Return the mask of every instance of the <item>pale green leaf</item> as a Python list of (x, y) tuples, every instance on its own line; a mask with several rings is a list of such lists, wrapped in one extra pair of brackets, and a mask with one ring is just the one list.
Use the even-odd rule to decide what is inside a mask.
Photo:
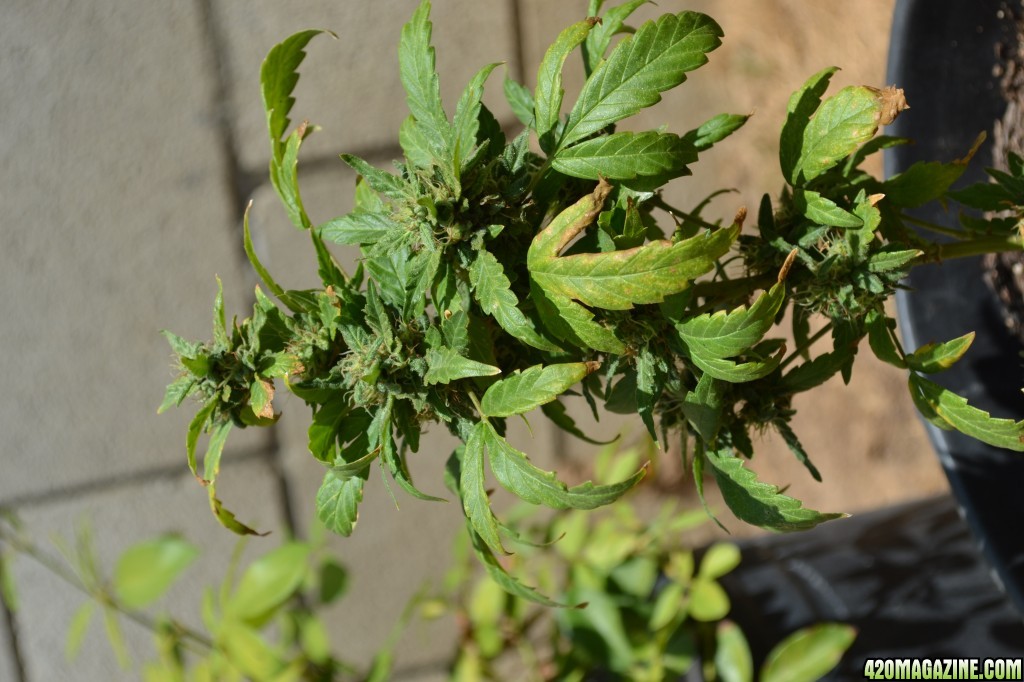
[(735, 544), (727, 542), (717, 542), (708, 548), (701, 561), (698, 575), (709, 580), (714, 580), (732, 571), (740, 564), (741, 558), (740, 550)]
[(65, 644), (65, 657), (68, 662), (73, 662), (77, 657), (80, 651), (86, 633), (96, 607), (96, 603), (92, 601), (87, 601), (80, 606), (76, 611), (70, 623), (66, 637)]
[(498, 525), (490, 506), (490, 502), (485, 485), (485, 471), (484, 464), (487, 422), (481, 422), (473, 429), (467, 442), (462, 456), (459, 489), (464, 511), (473, 531), (487, 546), (489, 550), (502, 554), (508, 554), (501, 543)]
[(204, 473), (203, 480), (208, 483), (215, 481), (219, 473), (221, 456), (228, 436), (234, 423), (228, 420), (213, 426), (208, 443), (207, 449), (204, 459)]
[(538, 69), (536, 87), (534, 95), (535, 127), (543, 148), (551, 149), (550, 135), (559, 121), (564, 92), (562, 85), (562, 73), (565, 60), (574, 49), (583, 42), (597, 20), (592, 17), (574, 24), (563, 30), (547, 50)]
[(357, 194), (356, 209), (369, 211), (382, 208), (382, 202), (378, 199), (369, 205), (360, 200), (360, 192), (359, 187), (364, 184), (375, 192), (394, 199), (400, 199), (405, 198), (408, 191), (406, 184), (400, 177), (377, 168), (360, 158), (351, 154), (341, 154), (340, 158), (360, 175), (361, 181), (357, 183)]
[(780, 142), (780, 163), (783, 175), (792, 184), (796, 184), (796, 170), (802, 151), (804, 132), (809, 123), (809, 119), (820, 106), (822, 96), (827, 89), (832, 76), (838, 71), (838, 67), (827, 67), (809, 78), (799, 89), (792, 94), (788, 102), (786, 120), (781, 133)]
[(584, 348), (589, 348), (607, 353), (622, 354), (625, 350), (625, 346), (616, 336), (613, 330), (594, 321), (594, 314), (568, 297), (552, 294), (539, 287), (536, 283), (531, 283), (531, 296), (541, 313), (544, 325), (558, 337)]
[(128, 670), (131, 666), (131, 660), (120, 623), (118, 619), (118, 613), (112, 607), (103, 607), (102, 612), (104, 625), (108, 641), (119, 665), (122, 670)]
[(774, 324), (785, 297), (786, 289), (784, 283), (777, 283), (759, 297), (750, 307), (742, 306), (728, 312), (722, 311), (696, 316), (676, 324), (676, 329), (688, 347), (703, 358), (729, 358), (737, 355), (757, 344)]
[(722, 682), (753, 682), (753, 664), (752, 655), (745, 637), (740, 627), (731, 621), (724, 621), (718, 624), (716, 633), (715, 662), (715, 668)]
[(662, 92), (678, 85), (685, 80), (686, 74), (707, 62), (706, 53), (718, 47), (722, 33), (721, 28), (707, 16), (692, 11), (663, 16), (640, 27), (634, 34), (623, 39), (604, 62), (597, 66), (585, 83), (559, 141), (558, 148), (563, 148), (660, 101)]
[(881, 103), (876, 92), (864, 86), (849, 86), (823, 102), (804, 130), (799, 158), (789, 178), (792, 185), (802, 185), (814, 179), (837, 164), (874, 136), (878, 126)]
[(531, 321), (518, 307), (519, 301), (510, 288), (510, 282), (497, 258), (487, 250), (479, 250), (469, 270), (470, 281), (473, 288), (473, 293), (482, 310), (493, 317), (500, 327), (518, 340), (538, 349), (554, 352), (560, 351), (557, 346), (540, 335)]
[(578, 178), (596, 180), (600, 177), (616, 180), (629, 180), (641, 176), (656, 176), (668, 179), (689, 174), (687, 164), (697, 161), (697, 155), (693, 147), (685, 140), (674, 134), (651, 131), (636, 133), (624, 131), (583, 141), (560, 150), (552, 158), (552, 167), (559, 172)]
[(301, 587), (309, 569), (310, 546), (304, 543), (289, 542), (264, 555), (248, 566), (225, 607), (226, 615), (248, 621), (261, 621), (291, 598)]
[(657, 595), (649, 620), (648, 626), (651, 631), (657, 631), (671, 624), (680, 616), (685, 614), (688, 603), (685, 593), (685, 586), (673, 581), (667, 583)]
[(358, 506), (362, 500), (366, 474), (346, 477), (340, 477), (329, 471), (325, 476), (316, 498), (317, 517), (327, 529), (346, 537), (351, 535), (355, 528), (358, 517)]
[(837, 665), (856, 638), (857, 630), (853, 626), (839, 623), (819, 623), (793, 633), (770, 651), (761, 671), (761, 682), (816, 682), (824, 677)]
[(506, 74), (503, 86), (505, 96), (513, 112), (522, 124), (528, 128), (534, 125), (534, 111), (535, 107), (532, 95), (526, 87), (511, 78)]
[(301, 145), (305, 137), (313, 131), (304, 123), (287, 138), (280, 153), (272, 158), (270, 164), (270, 176), (271, 182), (291, 222), (299, 229), (309, 229), (312, 224), (305, 210), (301, 196), (298, 180), (298, 156)]
[(493, 376), (501, 373), (500, 368), (489, 365), (466, 358), (450, 347), (443, 347), (439, 349), (428, 349), (425, 357), (428, 368), (423, 381), (428, 385), (447, 384), (460, 379), (485, 376)]
[(589, 362), (581, 363), (563, 363), (544, 366), (538, 365), (509, 375), (491, 385), (484, 394), (481, 400), (483, 415), (489, 417), (504, 417), (527, 412), (555, 399), (598, 367), (597, 363)]
[(949, 368), (954, 364), (967, 352), (975, 337), (974, 331), (962, 336), (943, 343), (927, 343), (905, 357), (906, 364), (910, 369), (926, 373), (934, 373), (943, 371)]
[(271, 680), (279, 671), (283, 664), (278, 658), (273, 649), (259, 634), (255, 629), (238, 622), (225, 622), (218, 632), (218, 647), (232, 664), (251, 680)]
[(227, 349), (229, 345), (224, 306), (223, 284), (220, 278), (216, 277), (218, 289), (214, 304), (213, 321), (213, 331), (215, 348), (222, 351)]
[(635, 486), (645, 476), (646, 468), (641, 469), (625, 480), (611, 485), (597, 485), (587, 482), (571, 488), (560, 482), (554, 473), (544, 471), (533, 465), (525, 454), (515, 449), (496, 433), (491, 425), (485, 422), (481, 425), (483, 441), (488, 453), (492, 472), (503, 487), (527, 502), (557, 509), (592, 509), (612, 503)]
[(415, 118), (410, 115), (402, 123), (399, 130), (399, 143), (407, 160), (414, 166), (421, 168), (428, 168), (437, 163), (435, 151), (429, 138), (417, 124)]
[(702, 622), (717, 622), (726, 616), (730, 609), (730, 603), (727, 593), (717, 582), (698, 577), (693, 582), (690, 587), (690, 593), (689, 614), (694, 620)]
[(167, 386), (164, 398), (158, 409), (158, 414), (162, 413), (171, 407), (181, 406), (179, 405), (198, 388), (198, 383), (195, 377), (189, 374), (184, 374)]
[(969, 405), (966, 399), (912, 372), (909, 381), (910, 389), (915, 401), (930, 407), (934, 414), (959, 431), (971, 437), (994, 446), (1024, 452), (1024, 420), (1015, 423), (1012, 419), (994, 418), (988, 413)]
[(830, 520), (845, 517), (840, 513), (821, 513), (811, 509), (804, 508), (799, 500), (780, 494), (776, 486), (758, 481), (755, 473), (745, 468), (742, 459), (722, 452), (709, 450), (705, 454), (725, 501), (736, 517), (745, 522), (762, 528), (784, 532), (808, 529)]
[(175, 535), (165, 536), (142, 542), (130, 548), (121, 555), (116, 565), (113, 578), (113, 588), (123, 606), (133, 609), (143, 607), (161, 597), (177, 578), (179, 574), (198, 557), (199, 551), (194, 545)]
[(877, 251), (869, 256), (867, 264), (868, 270), (875, 273), (887, 272), (903, 268), (919, 257), (923, 255), (923, 251), (912, 249), (913, 250)]
[(429, 0), (423, 0), (408, 23), (403, 27), (399, 47), (399, 58), (401, 81), (406, 92), (409, 109), (422, 135), (428, 140), (437, 161), (441, 163), (451, 163), (451, 129), (442, 105), (438, 78), (435, 68), (435, 52), (431, 43), (432, 23), (429, 18), (431, 7)]

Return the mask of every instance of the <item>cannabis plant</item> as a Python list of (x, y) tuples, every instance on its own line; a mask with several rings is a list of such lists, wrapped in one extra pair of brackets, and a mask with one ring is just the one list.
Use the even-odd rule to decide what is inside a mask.
[[(688, 212), (667, 204), (660, 190), (688, 173), (701, 154), (745, 124), (745, 115), (719, 115), (690, 131), (618, 129), (620, 122), (659, 102), (662, 93), (678, 86), (719, 46), (723, 31), (709, 16), (689, 11), (663, 15), (632, 30), (624, 22), (645, 0), (604, 8), (602, 0), (590, 0), (589, 17), (563, 30), (541, 60), (533, 91), (505, 76), (504, 93), (524, 129), (510, 140), (481, 98), (485, 82), (500, 65), (488, 64), (471, 79), (450, 117), (442, 105), (431, 42), (430, 2), (424, 0), (401, 32), (399, 64), (410, 113), (398, 133), (404, 156), (386, 171), (346, 153), (340, 158), (359, 173), (352, 212), (319, 224), (304, 209), (296, 176), (300, 146), (315, 128), (289, 120), (298, 68), (316, 31), (297, 33), (272, 49), (262, 66), (261, 81), (272, 150), (270, 178), (295, 227), (307, 233), (315, 249), (322, 288), (288, 291), (259, 263), (245, 225), (245, 249), (261, 280), (251, 318), (226, 324), (222, 291), (215, 297), (213, 341), (197, 344), (168, 333), (181, 373), (169, 387), (162, 409), (195, 397), (201, 405), (187, 432), (187, 458), (221, 523), (239, 533), (255, 533), (224, 507), (215, 490), (225, 440), (233, 427), (269, 426), (279, 418), (272, 403), (280, 382), (310, 406), (309, 451), (326, 469), (316, 503), (319, 519), (342, 536), (353, 532), (367, 474), (376, 460), (409, 495), (433, 501), (412, 482), (407, 465), (427, 424), (440, 422), (463, 442), (437, 469), (465, 512), (471, 544), (493, 577), (511, 593), (544, 603), (554, 602), (510, 576), (498, 560), (510, 531), (491, 512), (486, 471), (525, 502), (561, 509), (590, 509), (613, 502), (643, 479), (645, 468), (610, 484), (568, 486), (530, 461), (506, 436), (506, 420), (536, 410), (566, 432), (586, 438), (570, 417), (561, 398), (581, 394), (597, 415), (602, 404), (636, 414), (662, 447), (677, 433), (699, 492), (709, 471), (734, 514), (745, 522), (780, 531), (806, 529), (842, 515), (809, 510), (745, 468), (754, 432), (775, 429), (816, 479), (819, 475), (791, 427), (793, 397), (839, 375), (848, 382), (862, 340), (881, 359), (907, 371), (912, 399), (927, 419), (997, 446), (1023, 450), (1024, 424), (991, 417), (925, 377), (962, 357), (973, 335), (905, 352), (884, 305), (912, 266), (1022, 246), (1015, 219), (969, 219), (953, 230), (917, 222), (905, 211), (932, 201), (993, 199), (986, 187), (950, 194), (973, 151), (950, 163), (921, 163), (884, 182), (861, 168), (868, 155), (908, 141), (876, 134), (907, 106), (900, 89), (852, 86), (824, 99), (834, 67), (815, 74), (790, 98), (781, 134), (779, 159), (784, 187), (775, 199), (765, 194), (751, 221), (744, 209), (725, 221), (702, 216), (706, 203)], [(578, 48), (588, 77), (573, 104), (563, 102), (562, 65)], [(1019, 161), (1001, 180), (998, 208), (1024, 205), (1024, 169)], [(351, 274), (339, 267), (327, 244), (358, 246), (362, 259)], [(776, 335), (782, 321), (792, 326), (793, 349)], [(202, 433), (210, 436), (202, 466), (195, 453)], [(942, 244), (921, 237), (921, 228), (947, 234)], [(832, 348), (812, 355), (811, 344), (827, 336)]]

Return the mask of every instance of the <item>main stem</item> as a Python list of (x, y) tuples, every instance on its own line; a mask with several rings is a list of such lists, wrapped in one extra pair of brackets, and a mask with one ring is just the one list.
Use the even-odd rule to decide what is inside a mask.
[(1001, 235), (943, 244), (934, 244), (929, 252), (920, 257), (918, 262), (941, 261), (1007, 251), (1024, 251), (1024, 237), (1017, 235), (1009, 236)]

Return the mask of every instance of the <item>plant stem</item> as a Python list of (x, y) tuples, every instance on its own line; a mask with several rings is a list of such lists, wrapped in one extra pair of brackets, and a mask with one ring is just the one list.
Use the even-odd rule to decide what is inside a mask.
[(808, 339), (805, 345), (798, 348), (780, 363), (779, 368), (780, 370), (784, 369), (809, 348), (831, 330), (833, 326), (830, 321)]
[(656, 206), (676, 216), (688, 221), (709, 229), (714, 230), (720, 229), (721, 226), (706, 221), (696, 216), (667, 204), (660, 195), (656, 195), (651, 200), (652, 205)]
[(932, 260), (942, 261), (1007, 251), (1024, 251), (1024, 237), (1017, 235), (1010, 236), (1001, 235), (999, 236), (989, 236), (971, 240), (944, 244), (935, 244), (929, 252), (919, 258), (919, 262), (926, 262)]
[(960, 238), (964, 236), (964, 231), (951, 228), (931, 222), (920, 219), (904, 213), (901, 217), (906, 221), (935, 233)]

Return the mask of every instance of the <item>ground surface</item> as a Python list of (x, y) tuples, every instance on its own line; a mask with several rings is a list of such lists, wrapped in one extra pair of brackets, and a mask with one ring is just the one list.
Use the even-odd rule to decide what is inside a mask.
[[(255, 280), (240, 254), (240, 211), (252, 197), (257, 247), (287, 287), (316, 284), (307, 242), (288, 225), (265, 183), (267, 152), (258, 87), (258, 65), (269, 47), (295, 30), (312, 26), (333, 29), (340, 37), (312, 44), (294, 115), (324, 126), (304, 149), (307, 208), (324, 220), (348, 209), (353, 178), (335, 157), (345, 150), (384, 164), (396, 151), (392, 140), (405, 111), (398, 82), (394, 46), (414, 0), (341, 1), (197, 0), (176, 2), (17, 0), (0, 10), (0, 196), (5, 218), (1, 255), (0, 345), (7, 361), (0, 424), (5, 434), (0, 503), (18, 513), (43, 542), (52, 532), (69, 536), (80, 519), (91, 518), (105, 566), (130, 543), (170, 528), (181, 529), (205, 550), (188, 586), (213, 582), (223, 569), (233, 542), (208, 515), (204, 492), (185, 470), (183, 444), (189, 414), (154, 415), (170, 373), (168, 351), (157, 330), (166, 327), (188, 337), (206, 338), (215, 272), (224, 280), (229, 311), (244, 313)], [(658, 10), (697, 9), (714, 15), (726, 30), (725, 44), (686, 86), (637, 123), (685, 131), (719, 111), (757, 112), (748, 127), (702, 161), (698, 179), (683, 180), (672, 198), (685, 206), (722, 186), (739, 188), (713, 204), (725, 216), (777, 189), (776, 137), (787, 97), (808, 76), (831, 64), (843, 66), (836, 83), (883, 85), (892, 0), (816, 4), (798, 0), (664, 1)], [(826, 480), (816, 485), (783, 447), (771, 440), (759, 446), (755, 467), (764, 479), (783, 485), (817, 509), (855, 512), (943, 491), (946, 485), (905, 392), (900, 373), (866, 359), (858, 364), (851, 387), (833, 381), (804, 403), (795, 426)], [(450, 538), (460, 526), (457, 508), (404, 501), (399, 511), (376, 482), (369, 490), (357, 536), (335, 545), (352, 570), (353, 594), (329, 615), (338, 646), (355, 660), (366, 660), (422, 577), (442, 574)], [(480, 64), (501, 60), (530, 84), (546, 43), (585, 12), (584, 0), (435, 0), (435, 36), (445, 95), (450, 102)], [(322, 472), (305, 452), (306, 410), (293, 399), (276, 434), (247, 433), (233, 439), (225, 456), (223, 497), (242, 517), (276, 534), (249, 545), (248, 554), (263, 551), (293, 528), (303, 535), (312, 521), (313, 498)], [(82, 597), (24, 559), (13, 562), (21, 608), (0, 622), (0, 680), (44, 682), (136, 679), (115, 667), (99, 626), (88, 632), (80, 659), (69, 665), (62, 657), (64, 633)], [(412, 628), (399, 666), (430, 665), (445, 657), (451, 622)], [(522, 442), (541, 463), (585, 463), (592, 452), (537, 425), (532, 445)], [(440, 491), (439, 472), (451, 444), (440, 437), (429, 441), (416, 468), (425, 489)], [(198, 620), (196, 591), (183, 588), (172, 596), (185, 619)], [(129, 642), (138, 659), (150, 656), (146, 633), (129, 628)], [(513, 123), (508, 109), (495, 105), (502, 122)], [(500, 101), (499, 88), (490, 88), (489, 102)], [(403, 679), (435, 679), (430, 672)]]

